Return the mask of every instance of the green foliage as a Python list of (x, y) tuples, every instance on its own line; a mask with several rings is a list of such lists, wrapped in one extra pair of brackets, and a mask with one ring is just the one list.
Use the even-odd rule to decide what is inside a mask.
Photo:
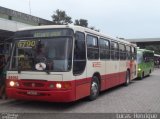
[(160, 54), (160, 45), (149, 45), (145, 46), (145, 49), (152, 50), (153, 50), (155, 54)]
[[(56, 25), (67, 25), (73, 23), (72, 20), (72, 18), (65, 13), (67, 12), (57, 9), (53, 15), (52, 14), (53, 23)], [(74, 25), (76, 25), (86, 27), (99, 32), (101, 30), (94, 28), (96, 27), (90, 26), (92, 27), (88, 27), (88, 20), (84, 19), (78, 19), (80, 20), (76, 19), (74, 23)]]
[(56, 13), (52, 15), (53, 23), (56, 25), (67, 25), (72, 23), (72, 18), (66, 14), (66, 12), (58, 9), (54, 12)]
[(84, 19), (79, 19), (81, 20), (76, 19), (74, 25), (83, 26), (84, 27), (88, 27), (88, 21)]

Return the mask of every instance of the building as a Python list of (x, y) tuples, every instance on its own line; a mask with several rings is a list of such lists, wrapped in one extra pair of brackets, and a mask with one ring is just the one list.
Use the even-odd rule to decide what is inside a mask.
[(20, 28), (31, 26), (45, 25), (49, 25), (53, 24), (53, 22), (48, 20), (47, 20), (37, 17), (30, 15), (20, 12), (6, 8), (0, 6), (0, 52), (1, 54), (4, 46), (4, 42), (7, 38), (9, 40), (14, 34), (15, 31)]
[(146, 46), (154, 45), (155, 46), (160, 45), (160, 38), (139, 38), (135, 39), (124, 39), (127, 41), (137, 44), (138, 47), (142, 48), (146, 48)]
[(144, 49), (153, 50), (156, 54), (160, 54), (160, 38), (139, 38), (135, 39), (124, 39), (127, 41), (137, 44), (138, 47)]

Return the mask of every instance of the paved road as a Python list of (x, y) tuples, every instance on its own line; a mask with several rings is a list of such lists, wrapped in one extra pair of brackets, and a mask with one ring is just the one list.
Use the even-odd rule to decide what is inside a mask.
[(63, 113), (61, 112), (70, 113), (124, 113), (122, 112), (128, 113), (132, 112), (133, 113), (153, 113), (157, 112), (160, 113), (160, 69), (158, 69), (154, 71), (150, 77), (146, 77), (145, 79), (141, 80), (136, 80), (132, 81), (130, 85), (126, 87), (124, 86), (119, 86), (101, 93), (98, 99), (94, 101), (89, 101), (85, 99), (80, 100), (76, 102), (72, 103), (64, 104), (66, 103), (52, 103), (42, 102), (28, 101), (8, 100), (0, 100), (0, 113), (8, 112), (11, 113)]

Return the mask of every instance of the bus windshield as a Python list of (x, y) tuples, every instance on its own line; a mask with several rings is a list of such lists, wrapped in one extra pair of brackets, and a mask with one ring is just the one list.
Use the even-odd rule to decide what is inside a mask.
[(137, 55), (137, 61), (139, 65), (143, 60), (143, 53), (142, 52), (138, 52)]
[(13, 54), (11, 61), (11, 63), (10, 70), (14, 70), (14, 71), (18, 70), (23, 71), (42, 71), (47, 70), (55, 72), (59, 72), (69, 71), (71, 68), (72, 50), (72, 37), (66, 36), (62, 37), (48, 38), (34, 38), (26, 40), (24, 39), (20, 40), (16, 40), (15, 43)]

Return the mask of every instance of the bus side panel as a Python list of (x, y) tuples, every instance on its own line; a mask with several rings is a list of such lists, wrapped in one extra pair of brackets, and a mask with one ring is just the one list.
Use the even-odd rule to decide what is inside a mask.
[(124, 72), (120, 72), (119, 75), (119, 84), (121, 84), (125, 83), (126, 77), (126, 71), (122, 71)]
[(106, 89), (113, 87), (117, 84), (116, 83), (117, 77), (116, 79), (117, 75), (116, 73), (114, 73), (106, 75)]
[(106, 87), (105, 85), (106, 89), (107, 89), (111, 87), (112, 87), (113, 83), (114, 85), (115, 76), (110, 74), (113, 74), (114, 70), (114, 69), (113, 65), (111, 61), (107, 61), (106, 64)]
[(106, 76), (106, 66), (105, 68), (106, 64), (106, 61), (102, 60), (101, 60), (100, 64), (101, 62), (100, 66), (100, 70), (98, 72), (100, 73), (101, 77), (101, 91), (104, 90), (105, 90), (105, 86)]
[(84, 97), (89, 96), (90, 92), (91, 80), (91, 78), (86, 78), (82, 79), (76, 80), (76, 100), (80, 99)]
[(132, 80), (137, 77), (137, 68), (136, 61), (130, 61), (130, 79)]
[(126, 72), (127, 70), (126, 61), (122, 61), (122, 59), (119, 64), (119, 73), (120, 71), (119, 76), (119, 80), (118, 78), (119, 84), (120, 84), (124, 83), (126, 79)]
[(101, 61), (98, 60), (98, 61), (89, 60), (87, 64), (87, 77), (94, 77), (92, 76), (98, 73), (99, 76), (100, 74), (100, 80), (99, 78), (100, 82), (100, 87), (101, 89), (99, 90), (104, 90), (105, 88), (105, 78), (106, 80), (105, 72), (106, 68), (105, 67), (106, 61), (103, 60)]
[(91, 79), (91, 75), (90, 77), (86, 77), (87, 73), (87, 69), (86, 71), (87, 68), (85, 68), (84, 72), (82, 74), (75, 76), (76, 81), (75, 86), (75, 90), (76, 100), (80, 99), (89, 95), (90, 95), (90, 91)]
[(107, 78), (106, 80), (106, 75), (101, 75), (101, 91), (105, 90), (106, 88), (106, 82)]
[(105, 85), (106, 89), (114, 86), (118, 84), (118, 77), (119, 79), (118, 74), (119, 67), (118, 69), (119, 66), (117, 61), (107, 61), (106, 64), (106, 87)]

